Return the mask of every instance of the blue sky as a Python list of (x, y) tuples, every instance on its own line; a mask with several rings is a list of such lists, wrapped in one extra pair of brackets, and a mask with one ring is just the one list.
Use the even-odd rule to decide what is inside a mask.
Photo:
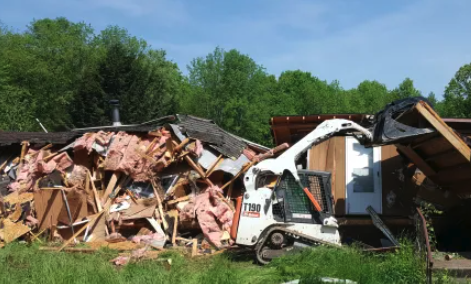
[(354, 88), (363, 80), (377, 80), (394, 89), (406, 76), (412, 78), (416, 86), (426, 96), (431, 90), (441, 97), (445, 86), (461, 65), (471, 62), (471, 27), (469, 19), (471, 12), (471, 0), (326, 0), (322, 1), (294, 0), (243, 0), (239, 1), (177, 0), (0, 0), (0, 20), (8, 26), (21, 31), (33, 19), (63, 16), (73, 21), (83, 21), (91, 24), (97, 32), (109, 25), (118, 25), (127, 29), (131, 34), (144, 39), (155, 48), (162, 48), (166, 50), (170, 59), (176, 62), (183, 71), (192, 58), (205, 55), (218, 46), (228, 49), (235, 48), (249, 55), (266, 68), (267, 72), (278, 75), (285, 70), (299, 69), (312, 72), (315, 76), (328, 81), (338, 79), (344, 88)]

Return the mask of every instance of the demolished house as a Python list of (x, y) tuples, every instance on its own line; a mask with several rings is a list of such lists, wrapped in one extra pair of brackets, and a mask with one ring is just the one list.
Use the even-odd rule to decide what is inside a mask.
[[(69, 249), (68, 244), (86, 242), (92, 247), (111, 246), (117, 249), (126, 248), (139, 249), (141, 255), (151, 248), (161, 249), (166, 245), (179, 245), (191, 247), (193, 254), (203, 253), (205, 249), (220, 248), (230, 244), (229, 230), (233, 217), (233, 200), (243, 193), (242, 177), (244, 172), (269, 149), (226, 132), (209, 120), (186, 115), (173, 115), (140, 125), (121, 125), (118, 120), (111, 126), (86, 128), (60, 133), (36, 133), (0, 132), (0, 170), (2, 174), (0, 207), (3, 225), (0, 230), (0, 239), (2, 244), (11, 242), (19, 238), (35, 239), (44, 234), (49, 236), (49, 240), (60, 243), (58, 250)], [(132, 256), (116, 259), (118, 265), (127, 262)]]

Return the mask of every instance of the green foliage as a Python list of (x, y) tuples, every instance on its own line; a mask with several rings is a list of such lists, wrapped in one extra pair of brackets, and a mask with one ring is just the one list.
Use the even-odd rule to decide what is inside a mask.
[(429, 241), (432, 248), (433, 249), (436, 247), (437, 243), (435, 231), (433, 224), (433, 217), (438, 215), (442, 215), (444, 212), (440, 210), (439, 210), (431, 203), (425, 201), (421, 201), (419, 205), (422, 213), (425, 219), (427, 224), (426, 225), (429, 237)]
[[(141, 122), (176, 111), (175, 97), (180, 93), (182, 77), (176, 65), (166, 59), (164, 51), (150, 49), (146, 42), (129, 35), (127, 31), (118, 27), (109, 27), (96, 36), (90, 26), (83, 23), (73, 23), (64, 18), (34, 20), (24, 33), (16, 33), (3, 29), (0, 35), (0, 69), (0, 80), (2, 104), (2, 119), (1, 130), (40, 130), (34, 118), (38, 118), (50, 130), (61, 130), (67, 128), (109, 124), (109, 99), (119, 99), (124, 106), (121, 114), (123, 123), (134, 123)], [(3, 73), (9, 75), (6, 80)]]
[[(40, 131), (36, 117), (51, 131), (110, 124), (109, 113), (109, 99), (119, 99), (121, 103), (121, 121), (128, 124), (144, 122), (167, 114), (184, 113), (211, 119), (224, 128), (237, 135), (267, 146), (272, 145), (269, 123), (270, 117), (280, 115), (301, 115), (334, 113), (375, 113), (393, 100), (422, 95), (408, 77), (396, 88), (390, 90), (383, 84), (377, 81), (363, 81), (355, 88), (344, 90), (338, 81), (327, 82), (310, 73), (299, 70), (286, 70), (277, 77), (267, 73), (264, 68), (247, 55), (233, 49), (227, 51), (218, 47), (204, 57), (195, 58), (188, 66), (188, 75), (184, 76), (176, 64), (166, 58), (166, 51), (150, 47), (145, 40), (137, 38), (121, 27), (111, 26), (97, 33), (89, 24), (75, 23), (63, 18), (49, 19), (34, 20), (24, 32), (15, 32), (0, 24), (0, 130)], [(440, 114), (449, 117), (471, 117), (471, 82), (471, 63), (460, 68), (446, 89), (443, 103), (437, 100), (432, 92), (428, 97)]]
[(94, 254), (62, 253), (39, 251), (36, 245), (30, 246), (13, 243), (0, 250), (0, 283), (111, 283), (115, 284), (128, 283), (213, 283), (217, 284), (236, 283), (282, 283), (300, 278), (301, 283), (315, 283), (321, 277), (330, 277), (342, 279), (348, 279), (362, 283), (425, 283), (424, 264), (416, 258), (411, 246), (406, 243), (402, 249), (396, 252), (382, 255), (364, 254), (354, 248), (338, 248), (321, 247), (310, 249), (306, 249), (301, 252), (276, 259), (267, 266), (254, 265), (251, 259), (237, 259), (228, 254), (191, 259), (182, 256), (171, 251), (160, 255), (161, 259), (171, 259), (173, 264), (169, 267), (158, 261), (147, 260), (129, 264), (123, 268), (117, 269), (108, 261), (116, 257), (117, 253), (110, 250), (102, 250)]
[(402, 249), (395, 252), (382, 255), (376, 254), (365, 254), (354, 248), (349, 247), (338, 249), (323, 247), (305, 250), (301, 253), (286, 257), (276, 259), (269, 265), (275, 267), (280, 274), (291, 279), (301, 279), (305, 283), (313, 283), (321, 277), (327, 277), (352, 280), (361, 283), (425, 283), (425, 268), (423, 263), (416, 258), (412, 246), (407, 242), (402, 245)]
[(449, 117), (467, 118), (471, 117), (471, 64), (465, 64), (457, 71), (455, 75), (451, 80), (445, 90), (443, 109), (443, 114)]
[(392, 101), (400, 99), (405, 99), (405, 98), (421, 96), (421, 92), (416, 89), (415, 88), (413, 84), (413, 80), (409, 79), (411, 78), (406, 78), (398, 87), (392, 90), (389, 100)]

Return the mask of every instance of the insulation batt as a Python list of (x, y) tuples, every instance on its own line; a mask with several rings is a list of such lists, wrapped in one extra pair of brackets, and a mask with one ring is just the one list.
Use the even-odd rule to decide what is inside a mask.
[(153, 234), (143, 235), (133, 236), (132, 238), (132, 242), (139, 244), (140, 243), (151, 244), (153, 240), (154, 241), (161, 241), (165, 239), (165, 236), (161, 234), (157, 233), (151, 233)]
[(67, 179), (69, 185), (74, 186), (82, 186), (86, 178), (87, 174), (87, 168), (83, 166), (79, 165), (75, 165), (74, 164), (73, 169), (70, 175)]
[(130, 142), (132, 136), (124, 132), (118, 132), (115, 137), (109, 148), (109, 150), (105, 162), (105, 169), (107, 170), (116, 171), (121, 160), (124, 156), (126, 149)]
[[(127, 134), (123, 132), (119, 132), (111, 144), (109, 150), (105, 163), (106, 170), (118, 171), (123, 172), (130, 176), (135, 182), (142, 182), (149, 181), (151, 165), (151, 161), (143, 157), (146, 153), (152, 152), (165, 143), (169, 136), (162, 136), (159, 140), (159, 144), (155, 144), (149, 150), (148, 147), (153, 140), (149, 137), (141, 138), (137, 136)], [(161, 154), (160, 151), (157, 155)]]
[(57, 155), (47, 162), (43, 161), (44, 155), (44, 151), (39, 151), (30, 149), (25, 157), (24, 161), (19, 171), (17, 178), (14, 182), (9, 185), (9, 191), (15, 191), (19, 189), (30, 190), (32, 186), (42, 175), (47, 174), (51, 174), (54, 170), (58, 170), (62, 173), (64, 173), (66, 169), (72, 166), (73, 162), (67, 153), (62, 153)]
[(198, 222), (205, 237), (217, 247), (221, 247), (221, 239), (224, 230), (229, 230), (232, 224), (233, 214), (227, 204), (215, 198), (217, 191), (221, 191), (219, 187), (215, 186), (213, 187), (208, 187), (205, 192), (196, 196), (194, 206)]
[(113, 135), (113, 133), (106, 133), (102, 131), (100, 131), (96, 133), (89, 133), (85, 134), (76, 140), (74, 146), (74, 151), (78, 151), (80, 150), (87, 149), (89, 155), (91, 153), (93, 149), (93, 145), (95, 142), (100, 145), (105, 147), (109, 145), (111, 138)]

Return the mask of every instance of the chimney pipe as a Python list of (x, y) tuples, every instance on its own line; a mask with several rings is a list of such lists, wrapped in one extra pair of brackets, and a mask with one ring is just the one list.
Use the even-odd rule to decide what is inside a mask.
[(117, 100), (113, 99), (115, 100), (110, 100), (109, 103), (111, 106), (111, 119), (113, 124), (111, 125), (116, 126), (121, 126), (120, 120), (119, 109), (119, 100)]

